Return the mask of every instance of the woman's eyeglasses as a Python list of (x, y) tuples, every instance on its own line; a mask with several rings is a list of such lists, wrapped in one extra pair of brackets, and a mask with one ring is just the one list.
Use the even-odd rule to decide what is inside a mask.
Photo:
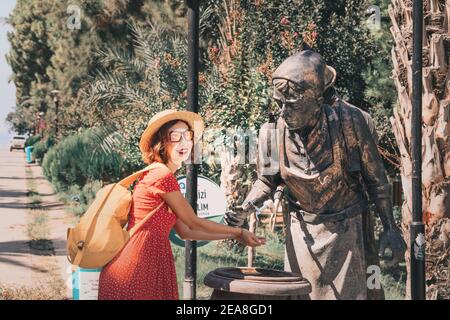
[(192, 141), (194, 136), (194, 132), (192, 130), (188, 130), (183, 132), (177, 131), (170, 131), (169, 134), (169, 138), (170, 142), (180, 142), (183, 136), (186, 141)]

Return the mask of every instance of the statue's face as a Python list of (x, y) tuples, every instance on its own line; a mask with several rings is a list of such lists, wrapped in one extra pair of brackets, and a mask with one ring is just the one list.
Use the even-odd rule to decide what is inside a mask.
[(282, 79), (274, 79), (273, 83), (274, 85), (274, 95), (273, 97), (280, 108), (280, 115), (285, 121), (289, 129), (301, 129), (311, 124), (316, 117), (318, 112), (320, 112), (320, 104), (318, 99), (321, 95), (318, 89), (313, 86), (307, 84), (299, 85), (288, 80)]

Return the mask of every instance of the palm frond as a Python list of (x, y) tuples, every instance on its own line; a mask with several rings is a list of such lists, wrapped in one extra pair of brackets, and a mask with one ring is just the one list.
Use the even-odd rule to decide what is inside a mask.
[(144, 72), (146, 67), (144, 62), (139, 59), (135, 57), (129, 52), (125, 50), (114, 48), (105, 48), (98, 51), (99, 62), (103, 65), (105, 69), (111, 69), (116, 72), (124, 74), (130, 76), (142, 75)]
[(203, 10), (200, 16), (199, 23), (199, 33), (201, 36), (204, 35), (207, 30), (208, 23), (211, 19), (215, 12), (215, 6), (214, 4), (210, 4)]
[(91, 160), (96, 157), (105, 156), (110, 156), (114, 155), (117, 151), (116, 146), (123, 142), (123, 137), (113, 125), (105, 126), (90, 129), (86, 136), (89, 141), (86, 141), (93, 146), (91, 156)]

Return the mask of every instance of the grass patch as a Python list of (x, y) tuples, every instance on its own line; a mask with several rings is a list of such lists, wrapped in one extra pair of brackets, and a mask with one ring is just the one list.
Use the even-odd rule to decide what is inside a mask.
[(32, 171), (30, 168), (26, 168), (26, 175), (27, 179), (26, 181), (28, 193), (27, 191), (28, 202), (31, 206), (28, 217), (29, 220), (27, 226), (27, 234), (30, 239), (29, 245), (31, 249), (34, 249), (42, 251), (51, 251), (54, 249), (52, 241), (48, 240), (50, 236), (50, 229), (48, 225), (49, 217), (47, 211), (38, 209), (42, 200), (37, 190), (37, 185), (34, 179)]
[(25, 171), (27, 180), (26, 179), (27, 189), (30, 190), (36, 190), (37, 185), (36, 184), (35, 180), (33, 180), (33, 173), (31, 169), (27, 167)]
[(42, 198), (41, 197), (37, 191), (37, 185), (34, 179), (33, 178), (32, 170), (28, 167), (26, 170), (26, 178), (27, 178), (26, 182), (27, 188), (27, 193), (28, 203), (32, 209), (36, 207), (42, 202)]
[(30, 210), (29, 217), (29, 221), (27, 227), (27, 234), (30, 239), (30, 247), (33, 249), (45, 251), (49, 251), (53, 250), (53, 245), (52, 241), (48, 239), (50, 235), (50, 229), (48, 225), (49, 217), (47, 211), (43, 210)]
[(395, 268), (382, 268), (381, 281), (385, 294), (385, 300), (404, 300), (406, 295), (406, 279), (407, 275), (406, 268), (406, 263), (404, 262), (399, 264), (399, 266)]
[(404, 300), (405, 298), (406, 292), (405, 279), (401, 280), (396, 280), (392, 275), (388, 274), (382, 274), (381, 277), (381, 282), (384, 289), (385, 297), (386, 300)]
[(35, 286), (7, 286), (0, 284), (0, 300), (68, 300), (66, 293), (66, 287), (64, 282), (61, 279), (57, 281), (51, 281), (39, 284)]
[(44, 210), (30, 210), (30, 220), (27, 229), (27, 234), (31, 240), (39, 240), (48, 238), (50, 234), (50, 230), (47, 224), (49, 219), (48, 213)]

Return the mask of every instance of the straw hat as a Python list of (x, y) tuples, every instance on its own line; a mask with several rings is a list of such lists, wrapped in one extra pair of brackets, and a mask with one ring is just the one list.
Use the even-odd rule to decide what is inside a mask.
[(196, 143), (199, 140), (203, 132), (204, 128), (204, 123), (202, 117), (198, 114), (193, 112), (187, 111), (179, 111), (172, 109), (162, 111), (154, 115), (150, 120), (147, 127), (143, 133), (141, 137), (139, 145), (141, 152), (146, 152), (150, 151), (150, 143), (154, 134), (166, 123), (173, 120), (181, 120), (186, 122), (194, 132), (194, 138)]

